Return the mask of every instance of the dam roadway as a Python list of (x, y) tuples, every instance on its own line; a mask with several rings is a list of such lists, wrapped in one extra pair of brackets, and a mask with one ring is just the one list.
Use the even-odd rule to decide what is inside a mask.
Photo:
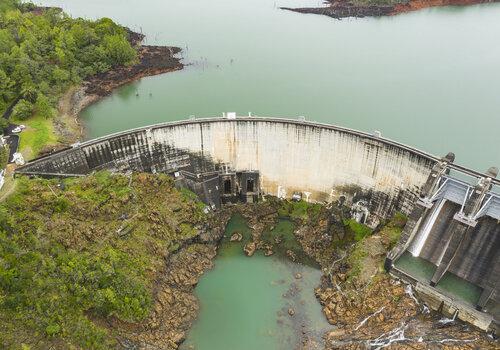
[[(412, 282), (432, 307), (461, 318), (481, 328), (497, 332), (500, 315), (500, 253), (500, 196), (495, 192), (500, 182), (496, 179), (495, 168), (483, 173), (454, 164), (454, 155), (441, 158), (384, 138), (378, 133), (371, 134), (340, 127), (301, 120), (253, 117), (237, 117), (229, 113), (229, 117), (197, 119), (157, 124), (113, 134), (76, 144), (70, 148), (33, 160), (16, 170), (16, 174), (53, 177), (82, 176), (101, 170), (124, 172), (135, 171), (171, 174), (179, 184), (188, 187), (198, 194), (203, 201), (214, 208), (224, 203), (240, 200), (255, 201), (264, 193), (284, 198), (299, 196), (305, 200), (323, 202), (339, 201), (352, 208), (353, 218), (374, 228), (398, 210), (410, 216), (400, 242), (389, 255), (386, 268)], [(463, 284), (478, 289), (469, 301), (437, 288), (451, 275)], [(407, 259), (407, 255), (433, 265), (432, 274), (423, 275), (398, 264), (398, 259)]]

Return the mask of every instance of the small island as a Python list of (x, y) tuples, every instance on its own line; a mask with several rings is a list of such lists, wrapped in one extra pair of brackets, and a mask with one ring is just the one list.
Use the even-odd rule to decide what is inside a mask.
[(302, 13), (325, 15), (334, 18), (339, 19), (351, 17), (371, 17), (390, 16), (420, 10), (425, 8), (441, 6), (462, 6), (495, 2), (499, 0), (325, 0), (325, 7), (307, 7), (299, 8), (281, 7), (282, 9)]

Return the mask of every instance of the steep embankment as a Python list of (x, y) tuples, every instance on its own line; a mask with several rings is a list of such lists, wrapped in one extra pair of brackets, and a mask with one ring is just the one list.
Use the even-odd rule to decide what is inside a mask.
[(222, 233), (225, 225), (224, 216), (209, 218), (202, 211), (203, 205), (188, 191), (175, 189), (171, 178), (164, 175), (138, 174), (130, 176), (100, 173), (84, 178), (63, 180), (19, 179), (17, 190), (0, 208), (0, 349), (69, 349), (107, 349), (154, 344), (164, 349), (175, 349), (196, 316), (198, 308), (197, 300), (192, 294), (193, 288), (202, 272), (211, 266), (211, 261), (215, 254), (214, 240)]
[(303, 13), (307, 13), (324, 15), (338, 19), (350, 17), (374, 17), (395, 15), (418, 10), (430, 7), (443, 6), (462, 6), (495, 2), (499, 0), (412, 0), (406, 1), (390, 0), (384, 1), (328, 0), (328, 6), (315, 8), (293, 8), (283, 7), (282, 9)]

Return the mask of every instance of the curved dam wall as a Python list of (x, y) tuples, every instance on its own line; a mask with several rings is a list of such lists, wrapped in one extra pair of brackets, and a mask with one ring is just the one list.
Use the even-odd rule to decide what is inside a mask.
[(218, 118), (192, 120), (155, 125), (110, 135), (76, 145), (69, 149), (37, 159), (18, 169), (16, 173), (56, 176), (80, 175), (103, 169), (122, 171), (128, 170), (169, 173), (184, 169), (194, 173), (204, 173), (217, 170), (226, 166), (235, 171), (259, 171), (261, 192), (289, 198), (295, 192), (300, 192), (310, 201), (330, 201), (344, 196), (346, 200), (367, 206), (372, 221), (398, 210), (408, 213), (420, 187), (425, 181), (436, 158), (417, 150), (398, 143), (365, 133), (328, 125), (295, 120), (249, 117), (239, 117), (235, 119)]

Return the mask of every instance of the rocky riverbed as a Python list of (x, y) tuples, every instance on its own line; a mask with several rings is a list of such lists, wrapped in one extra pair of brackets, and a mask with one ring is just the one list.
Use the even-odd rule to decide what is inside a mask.
[(500, 345), (493, 337), (455, 320), (447, 319), (436, 313), (432, 312), (418, 299), (411, 286), (393, 278), (384, 272), (382, 265), (387, 251), (394, 242), (394, 231), (400, 230), (405, 221), (394, 219), (378, 232), (347, 248), (344, 254), (333, 262), (322, 279), (322, 283), (315, 291), (328, 320), (336, 328), (326, 334), (326, 349), (414, 349), (498, 349)]
[(216, 254), (216, 246), (212, 244), (192, 244), (182, 248), (170, 258), (156, 283), (154, 292), (155, 296), (155, 302), (153, 310), (147, 319), (139, 324), (116, 328), (123, 329), (119, 341), (124, 348), (157, 349), (177, 349), (179, 345), (186, 337), (186, 333), (190, 328), (198, 313), (199, 307), (197, 298), (193, 295), (193, 291), (201, 275), (208, 269), (213, 267), (212, 261)]
[[(306, 258), (312, 258), (323, 271), (323, 276), (315, 291), (316, 296), (332, 329), (324, 334), (325, 349), (458, 349), (500, 349), (497, 339), (458, 321), (445, 318), (431, 311), (420, 301), (410, 286), (386, 274), (383, 269), (383, 261), (386, 253), (396, 241), (405, 223), (405, 218), (399, 214), (371, 235), (358, 241), (354, 240), (355, 232), (344, 222), (348, 216), (348, 209), (339, 207), (307, 206), (303, 215), (296, 215), (298, 204), (289, 204), (271, 199), (262, 204), (241, 206), (237, 209), (248, 221), (252, 230), (252, 240), (245, 245), (245, 253), (250, 256), (260, 249), (266, 256), (277, 253), (299, 264), (310, 263)], [(286, 238), (282, 236), (270, 236), (268, 232), (273, 230), (281, 215), (291, 216), (295, 224), (294, 237), (301, 244), (292, 248), (286, 247)], [(298, 327), (297, 332), (302, 333), (297, 349), (317, 349), (318, 342), (313, 329)], [(285, 296), (292, 300), (298, 289), (299, 284), (293, 284)], [(291, 307), (281, 312), (293, 318), (298, 311)], [(296, 277), (299, 281), (301, 277), (299, 272)]]

